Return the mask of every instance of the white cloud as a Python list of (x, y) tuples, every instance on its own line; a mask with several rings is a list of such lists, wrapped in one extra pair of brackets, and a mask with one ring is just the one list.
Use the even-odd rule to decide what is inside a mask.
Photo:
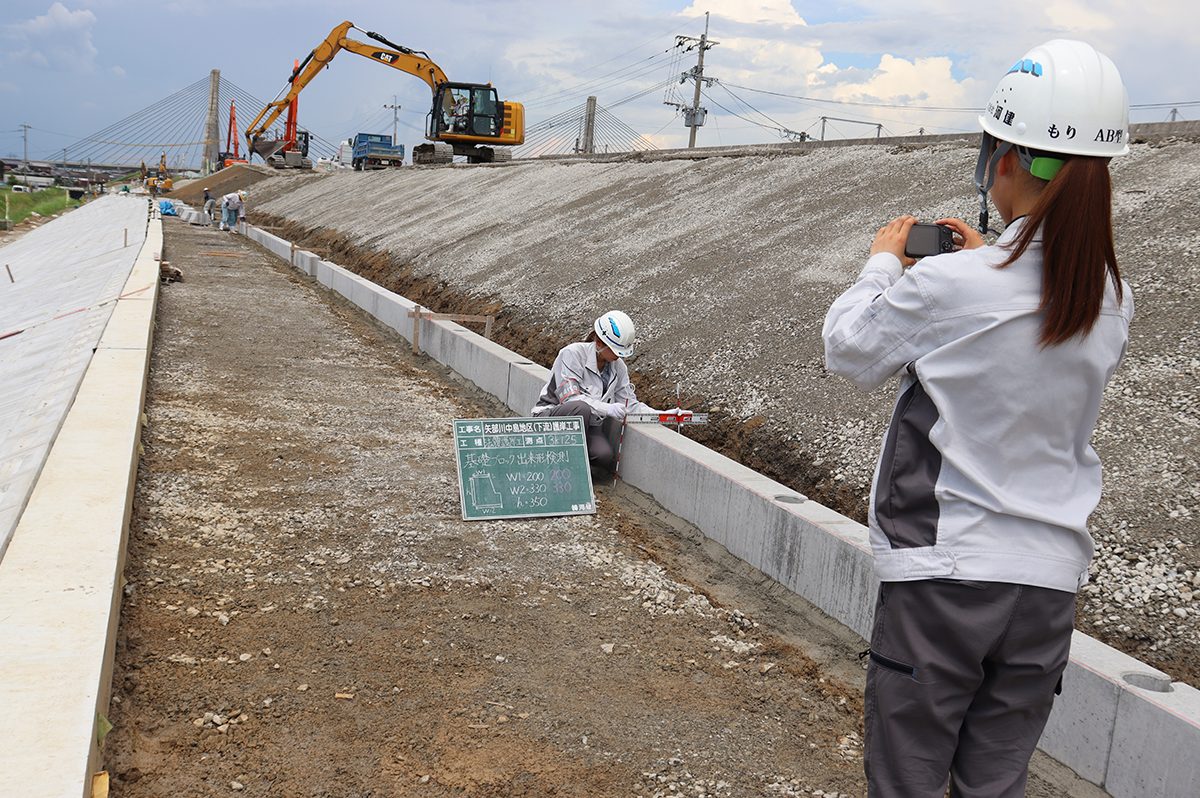
[(71, 11), (59, 2), (54, 2), (45, 14), (4, 27), (5, 38), (16, 42), (16, 49), (9, 49), (8, 60), (61, 71), (92, 71), (98, 51), (92, 40), (92, 32), (98, 18), (89, 10)]
[(1056, 0), (1045, 7), (1045, 14), (1051, 25), (1071, 30), (1106, 30), (1112, 28), (1114, 23), (1111, 16), (1088, 8), (1076, 0)]
[(797, 13), (790, 0), (694, 0), (692, 5), (680, 12), (682, 16), (693, 17), (703, 17), (706, 12), (711, 12), (713, 16), (725, 18), (736, 22), (748, 24), (797, 25), (806, 25), (804, 19)]
[[(954, 79), (951, 71), (952, 65), (950, 58), (935, 56), (910, 60), (883, 53), (877, 68), (871, 71), (869, 79), (853, 82), (838, 82), (833, 87), (830, 98), (840, 100), (923, 105), (959, 105), (967, 101), (969, 80), (960, 82)], [(824, 71), (821, 78), (831, 83), (838, 76), (836, 72)]]
[(119, 65), (113, 65), (111, 69), (112, 74), (118, 77), (125, 77), (127, 73), (123, 67)]

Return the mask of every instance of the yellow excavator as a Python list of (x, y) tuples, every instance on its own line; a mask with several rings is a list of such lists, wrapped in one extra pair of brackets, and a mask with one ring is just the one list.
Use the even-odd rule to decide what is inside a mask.
[[(418, 145), (413, 151), (413, 164), (450, 163), (455, 155), (465, 156), (471, 164), (511, 160), (511, 147), (524, 143), (524, 106), (519, 103), (499, 100), (497, 91), (489, 84), (451, 82), (441, 68), (424, 52), (395, 44), (377, 33), (356, 28), (350, 21), (343, 21), (294, 69), (288, 80), (290, 87), (277, 99), (266, 106), (251, 123), (245, 133), (251, 151), (261, 155), (277, 145), (276, 140), (264, 139), (264, 134), (296, 97), (342, 49), (423, 79), (433, 92), (432, 108), (427, 116), (426, 139), (431, 143)], [(351, 29), (359, 30), (383, 47), (347, 37)]]

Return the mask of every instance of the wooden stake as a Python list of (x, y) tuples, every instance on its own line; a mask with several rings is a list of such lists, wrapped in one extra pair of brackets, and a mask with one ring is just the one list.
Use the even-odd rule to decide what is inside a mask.
[(4, 265), (11, 283), (15, 283), (15, 280), (8, 264)]
[(486, 318), (484, 333), (484, 337), (489, 340), (491, 339), (495, 317), (489, 314)]
[(124, 228), (124, 242), (123, 246), (126, 247), (128, 246), (128, 228)]

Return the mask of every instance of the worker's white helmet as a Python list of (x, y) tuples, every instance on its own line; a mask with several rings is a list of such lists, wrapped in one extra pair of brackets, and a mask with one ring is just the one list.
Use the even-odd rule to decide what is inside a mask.
[(1114, 63), (1087, 43), (1059, 38), (1035, 47), (1009, 69), (995, 89), (979, 121), (983, 132), (974, 180), (980, 196), (979, 231), (988, 232), (987, 195), (993, 185), (998, 163), (1010, 149), (1015, 151), (1023, 168), (1042, 180), (1051, 181), (1066, 161), (1054, 155), (1108, 157), (1128, 153), (1128, 100), (1125, 87)]
[(1023, 147), (1070, 155), (1109, 157), (1128, 153), (1128, 96), (1120, 74), (1112, 61), (1084, 41), (1057, 39), (1035, 47), (1012, 66), (999, 82), (979, 120), (983, 130), (997, 138)]
[(608, 312), (596, 319), (594, 326), (594, 330), (599, 340), (610, 348), (618, 357), (625, 358), (632, 355), (635, 338), (635, 327), (629, 316), (620, 310), (613, 310)]
[(239, 190), (237, 193), (239, 197), (244, 199), (247, 195), (247, 192), (244, 190)]

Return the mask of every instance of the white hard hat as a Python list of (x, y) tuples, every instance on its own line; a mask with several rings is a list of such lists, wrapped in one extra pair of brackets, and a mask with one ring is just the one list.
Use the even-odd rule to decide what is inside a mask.
[(1035, 47), (1009, 69), (995, 89), (979, 121), (983, 132), (974, 180), (980, 196), (979, 230), (988, 232), (987, 195), (993, 184), (998, 163), (1010, 149), (1015, 151), (1022, 167), (1033, 175), (1049, 182), (1065, 162), (1054, 155), (1103, 157), (1107, 158), (1128, 153), (1128, 96), (1114, 62), (1085, 42), (1057, 39)]
[(618, 357), (625, 358), (632, 355), (635, 338), (635, 327), (629, 316), (620, 310), (613, 310), (608, 312), (596, 319), (594, 326), (594, 330), (600, 341), (609, 347)]
[(247, 192), (244, 190), (239, 190), (237, 193), (239, 197), (243, 198), (247, 196)]
[(1011, 67), (998, 84), (979, 120), (982, 129), (996, 138), (1024, 147), (1070, 155), (1109, 157), (1128, 153), (1128, 96), (1120, 74), (1112, 61), (1084, 41), (1057, 39), (1035, 47)]

